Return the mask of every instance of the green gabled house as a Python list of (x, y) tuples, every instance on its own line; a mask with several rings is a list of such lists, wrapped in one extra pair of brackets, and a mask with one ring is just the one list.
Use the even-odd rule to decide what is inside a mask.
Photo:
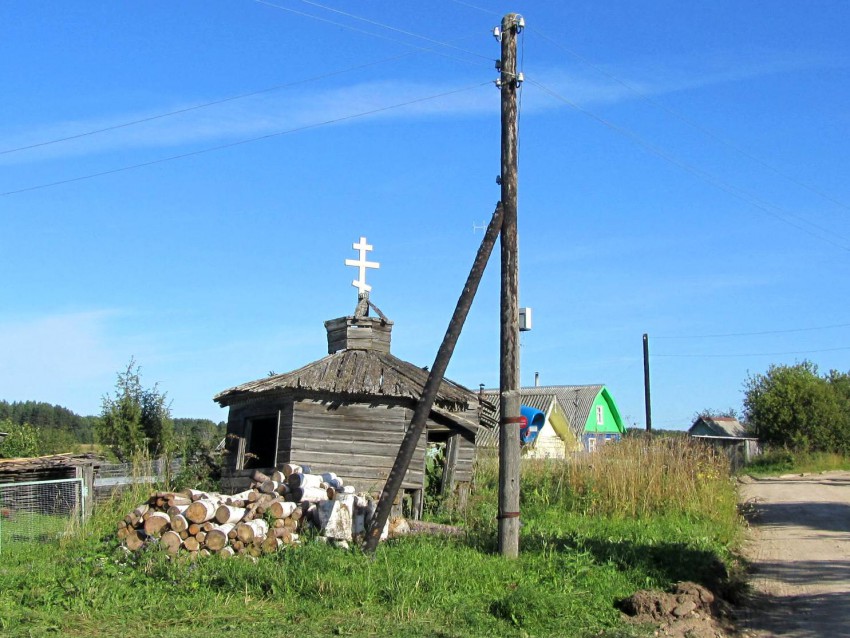
[(549, 391), (554, 391), (565, 409), (574, 431), (582, 442), (582, 447), (587, 451), (592, 451), (604, 443), (619, 440), (625, 433), (625, 426), (618, 408), (609, 390), (603, 385), (583, 385), (581, 386), (548, 386)]
[[(579, 450), (592, 451), (604, 443), (619, 440), (625, 433), (625, 427), (619, 410), (609, 390), (603, 385), (553, 385), (521, 388), (521, 404), (541, 410), (546, 416), (546, 423), (534, 443), (528, 446), (524, 454), (530, 457), (549, 458), (563, 458), (568, 454)], [(498, 427), (479, 434), (475, 444), (480, 447), (498, 447)], [(499, 402), (497, 390), (487, 390), (481, 397), (498, 409)], [(498, 424), (498, 413), (487, 415)]]

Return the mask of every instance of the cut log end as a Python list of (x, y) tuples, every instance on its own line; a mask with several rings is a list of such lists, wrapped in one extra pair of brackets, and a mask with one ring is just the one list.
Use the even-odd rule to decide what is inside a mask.
[(161, 536), (160, 543), (167, 553), (174, 555), (177, 554), (183, 542), (179, 534), (173, 531), (167, 531)]

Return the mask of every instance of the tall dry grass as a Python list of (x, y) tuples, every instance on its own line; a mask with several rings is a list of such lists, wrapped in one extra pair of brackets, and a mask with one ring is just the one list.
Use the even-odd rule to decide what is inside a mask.
[(145, 450), (135, 454), (130, 460), (130, 468), (128, 474), (130, 480), (128, 484), (116, 486), (108, 498), (95, 503), (91, 515), (62, 538), (59, 546), (64, 550), (72, 550), (98, 543), (107, 539), (114, 540), (117, 523), (129, 512), (148, 500), (155, 489), (169, 489), (168, 483), (158, 485), (151, 480), (155, 475), (156, 462)]
[[(545, 460), (523, 459), (521, 466), (521, 494), (523, 505), (557, 507), (568, 512), (593, 516), (637, 518), (659, 515), (682, 515), (726, 523), (735, 522), (737, 501), (735, 486), (726, 457), (704, 443), (687, 438), (637, 437), (607, 444), (593, 453), (581, 453), (563, 460)], [(493, 487), (497, 484), (498, 466), (497, 458), (487, 458), (478, 463), (477, 478), (479, 485)]]

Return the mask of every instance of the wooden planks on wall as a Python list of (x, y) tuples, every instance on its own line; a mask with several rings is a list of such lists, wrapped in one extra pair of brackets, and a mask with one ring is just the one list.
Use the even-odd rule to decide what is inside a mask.
[[(310, 464), (314, 470), (335, 472), (358, 486), (371, 491), (382, 487), (397, 455), (406, 424), (406, 409), (399, 407), (374, 407), (364, 404), (331, 405), (318, 402), (301, 401), (293, 406), (292, 461)], [(411, 467), (405, 477), (405, 485), (420, 490), (424, 485), (425, 436), (417, 448)]]

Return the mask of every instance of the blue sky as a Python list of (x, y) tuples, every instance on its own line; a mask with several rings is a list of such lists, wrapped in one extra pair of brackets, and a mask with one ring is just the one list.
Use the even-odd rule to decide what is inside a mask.
[[(718, 2), (684, 6), (677, 2), (429, 2), (252, 0), (127, 3), (8, 0), (0, 5), (3, 105), (0, 121), (0, 282), (0, 399), (49, 401), (92, 415), (131, 356), (142, 366), (143, 383), (168, 391), (174, 416), (226, 419), (211, 396), (241, 382), (299, 367), (326, 354), (324, 320), (352, 313), (356, 300), (351, 244), (365, 234), (382, 269), (369, 273), (373, 301), (394, 321), (393, 354), (421, 365), (431, 364), (483, 234), (472, 230), (490, 217), (499, 195), (499, 100), (493, 63), (500, 50), (490, 31), (509, 10), (523, 13), (519, 191), (521, 305), (533, 307), (535, 329), (522, 335), (522, 381), (549, 384), (607, 383), (629, 423), (644, 426), (641, 334), (650, 334), (654, 426), (684, 428), (701, 408), (740, 407), (743, 381), (770, 364), (810, 359), (823, 369), (849, 370), (850, 157), (847, 143), (850, 126), (850, 6), (845, 2)], [(498, 260), (492, 260), (447, 374), (471, 388), (498, 385)]]

